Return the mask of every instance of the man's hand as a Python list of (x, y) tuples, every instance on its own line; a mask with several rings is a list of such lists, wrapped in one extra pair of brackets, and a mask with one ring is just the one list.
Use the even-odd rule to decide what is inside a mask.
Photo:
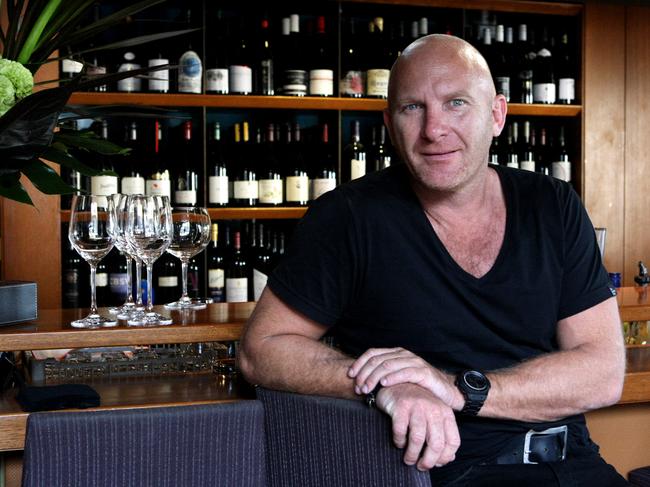
[(402, 348), (392, 348), (390, 349), (370, 349), (365, 352), (353, 363), (348, 372), (348, 376), (354, 379), (356, 394), (366, 394), (374, 389), (378, 383), (385, 387), (406, 383), (416, 384), (428, 390), (446, 405), (457, 410), (463, 409), (464, 399), (454, 384), (454, 377), (435, 368), (423, 359), (409, 351)]
[(389, 387), (382, 388), (377, 395), (377, 406), (392, 418), (393, 441), (398, 448), (406, 448), (404, 456), (404, 462), (409, 465), (415, 464), (419, 470), (427, 470), (437, 466), (442, 466), (454, 460), (456, 451), (460, 445), (460, 437), (452, 409), (431, 393), (423, 388), (413, 384), (400, 384)]

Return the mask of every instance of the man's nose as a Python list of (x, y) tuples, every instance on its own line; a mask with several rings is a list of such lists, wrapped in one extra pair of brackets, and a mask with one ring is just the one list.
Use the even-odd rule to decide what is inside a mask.
[(447, 134), (449, 129), (448, 120), (443, 110), (432, 108), (428, 108), (425, 113), (425, 117), (423, 123), (421, 136), (426, 139), (431, 141), (435, 141)]

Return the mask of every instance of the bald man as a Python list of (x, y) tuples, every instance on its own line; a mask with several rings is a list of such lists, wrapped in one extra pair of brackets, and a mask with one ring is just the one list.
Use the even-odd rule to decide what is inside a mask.
[[(575, 192), (566, 183), (537, 174), (487, 164), (490, 143), (503, 129), (508, 105), (502, 95), (497, 95), (485, 59), (467, 42), (451, 36), (433, 35), (417, 40), (406, 49), (391, 69), (388, 105), (383, 118), (403, 163), (340, 186), (317, 200), (297, 227), (286, 257), (272, 276), (245, 330), (241, 348), (241, 369), (251, 382), (280, 390), (353, 398), (375, 395), (377, 406), (391, 417), (395, 444), (404, 450), (404, 462), (430, 472), (435, 485), (617, 486), (627, 484), (601, 457), (589, 437), (582, 412), (616, 403), (621, 394), (625, 365), (623, 340), (615, 297), (601, 262), (593, 227)], [(326, 333), (333, 335), (340, 349), (327, 348), (319, 340)]]

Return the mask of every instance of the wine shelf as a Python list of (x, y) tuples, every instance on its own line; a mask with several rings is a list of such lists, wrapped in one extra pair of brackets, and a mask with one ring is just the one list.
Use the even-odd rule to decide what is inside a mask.
[[(209, 208), (208, 210), (212, 220), (231, 220), (268, 219), (299, 219), (306, 213), (307, 207), (263, 207), (243, 208), (229, 207), (227, 208)], [(70, 218), (70, 210), (61, 210), (61, 222), (69, 222)]]
[[(68, 103), (72, 105), (124, 105), (174, 107), (196, 107), (219, 108), (322, 110), (365, 111), (382, 111), (386, 106), (386, 101), (381, 99), (324, 97), (250, 96), (222, 95), (162, 94), (140, 93), (85, 93), (79, 92), (73, 94)], [(575, 117), (582, 112), (582, 105), (559, 105), (525, 104), (512, 103), (507, 106), (509, 115)]]
[[(546, 1), (520, 0), (514, 2), (510, 0), (473, 0), (471, 1), (462, 2), (462, 8), (469, 10), (486, 10), (503, 12), (526, 13), (571, 16), (579, 15), (583, 9), (583, 5), (574, 3), (566, 3), (562, 2), (552, 3)], [(459, 0), (345, 0), (346, 3), (358, 3), (400, 5), (445, 8), (459, 8)]]

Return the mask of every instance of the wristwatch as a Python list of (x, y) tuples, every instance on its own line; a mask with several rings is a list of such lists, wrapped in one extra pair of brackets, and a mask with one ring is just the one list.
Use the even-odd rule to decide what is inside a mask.
[(482, 372), (474, 370), (466, 370), (459, 373), (456, 378), (455, 384), (463, 395), (465, 399), (465, 404), (460, 414), (472, 416), (476, 416), (486, 400), (490, 386), (490, 381)]

